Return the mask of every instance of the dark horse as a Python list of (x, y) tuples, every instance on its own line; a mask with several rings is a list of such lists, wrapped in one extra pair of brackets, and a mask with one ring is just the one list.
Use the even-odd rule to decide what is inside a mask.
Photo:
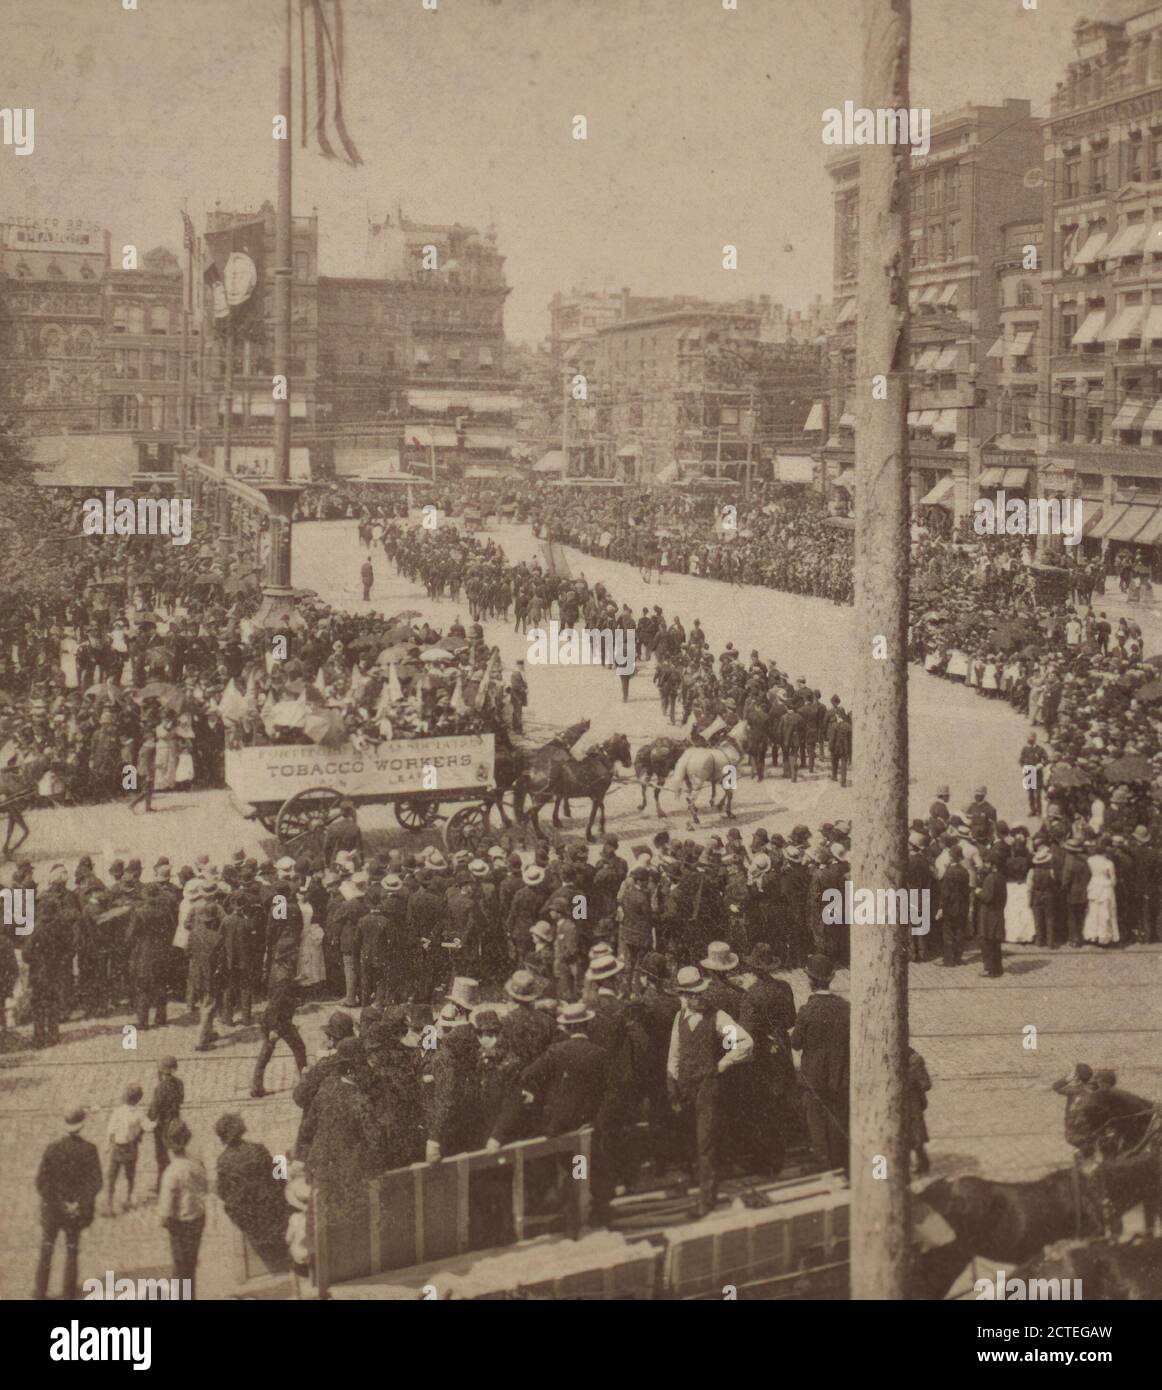
[[(51, 761), (41, 755), (24, 764), (9, 767), (0, 772), (0, 803), (7, 818), (7, 826), (3, 852), (5, 858), (10, 858), (29, 836), (30, 831), (20, 808), (36, 798), (39, 780), (51, 766)], [(19, 839), (13, 845), (12, 838), (17, 828), (22, 832)]]
[(504, 793), (512, 790), (514, 815), (518, 824), (523, 823), (525, 799), (537, 790), (547, 791), (550, 771), (557, 762), (569, 759), (571, 748), (590, 727), (589, 719), (574, 724), (539, 748), (531, 750), (513, 744), (506, 725), (497, 718), (486, 719), (487, 727), (495, 735), (495, 757), (493, 786), (484, 797), (486, 817), (493, 807), (498, 811), (503, 827), (511, 824), (503, 803)]
[(562, 803), (567, 805), (569, 797), (578, 796), (590, 798), (591, 808), (586, 828), (586, 841), (591, 840), (594, 821), (600, 813), (600, 830), (605, 831), (604, 798), (615, 777), (615, 764), (620, 763), (629, 769), (632, 765), (632, 755), (627, 735), (614, 733), (602, 743), (591, 749), (580, 759), (567, 758), (554, 766), (550, 774), (548, 792), (532, 797), (531, 817), (535, 834), (541, 836), (538, 818), (538, 811), (550, 798), (554, 799), (553, 827), (560, 828), (559, 814)]
[(634, 758), (633, 769), (639, 785), (641, 796), (638, 812), (644, 811), (647, 803), (647, 788), (652, 787), (657, 815), (663, 819), (665, 815), (660, 806), (660, 792), (683, 751), (690, 746), (689, 741), (660, 736), (640, 748)]

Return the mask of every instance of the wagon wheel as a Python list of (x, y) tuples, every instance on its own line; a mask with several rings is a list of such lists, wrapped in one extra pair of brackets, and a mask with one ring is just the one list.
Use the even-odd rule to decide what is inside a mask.
[(444, 827), (444, 840), (446, 848), (452, 855), (462, 849), (477, 853), (488, 840), (486, 808), (480, 804), (464, 807), (454, 813)]
[(308, 842), (317, 839), (319, 850), (324, 831), (337, 817), (341, 798), (340, 793), (328, 788), (309, 788), (294, 795), (283, 804), (276, 817), (275, 832), (282, 846), (287, 849), (299, 849), (308, 847)]
[(261, 811), (257, 813), (257, 818), (259, 822), (269, 834), (274, 835), (277, 833), (277, 813)]
[(408, 831), (418, 831), (430, 825), (438, 816), (440, 803), (435, 800), (402, 800), (394, 803), (394, 812), (398, 823)]

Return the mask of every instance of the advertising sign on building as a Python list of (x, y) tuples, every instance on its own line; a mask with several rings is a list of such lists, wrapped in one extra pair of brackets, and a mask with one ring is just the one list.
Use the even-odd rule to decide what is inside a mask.
[(96, 224), (80, 219), (48, 218), (16, 218), (6, 220), (3, 225), (3, 244), (7, 249), (28, 250), (42, 252), (89, 252), (95, 254), (104, 254), (104, 230)]

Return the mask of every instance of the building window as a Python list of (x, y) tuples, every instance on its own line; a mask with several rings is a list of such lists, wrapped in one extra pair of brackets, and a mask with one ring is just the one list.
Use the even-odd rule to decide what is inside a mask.
[(143, 306), (133, 305), (128, 307), (128, 330), (131, 335), (145, 335), (145, 312)]
[(1059, 424), (1058, 438), (1060, 443), (1071, 444), (1075, 441), (1077, 425), (1077, 401), (1070, 388), (1069, 392), (1061, 397), (1060, 401)]
[(1108, 177), (1109, 159), (1108, 152), (1104, 150), (1092, 153), (1091, 178), (1091, 192), (1101, 192), (1106, 190), (1108, 186)]
[(947, 259), (957, 259), (961, 253), (960, 242), (960, 226), (958, 220), (950, 220), (947, 224), (945, 232), (945, 254)]
[(167, 354), (163, 351), (151, 351), (149, 355), (149, 380), (164, 381), (166, 376), (166, 360)]
[(125, 305), (119, 304), (114, 308), (113, 323), (113, 329), (114, 333), (122, 334), (127, 331), (128, 323), (128, 311)]
[(1144, 156), (1143, 144), (1140, 136), (1132, 134), (1125, 147), (1126, 175), (1126, 181), (1141, 181), (1143, 176)]
[(1027, 281), (1018, 282), (1016, 302), (1019, 308), (1033, 308), (1037, 302), (1033, 286)]
[(1078, 330), (1079, 322), (1077, 309), (1075, 305), (1062, 306), (1060, 321), (1060, 328), (1059, 341), (1063, 350), (1068, 350)]
[(294, 271), (295, 277), (304, 278), (308, 275), (309, 267), (309, 256), (307, 252), (295, 252), (293, 257)]
[(1103, 425), (1103, 406), (1099, 403), (1087, 406), (1086, 417), (1086, 431), (1085, 442), (1089, 444), (1101, 444)]
[(150, 334), (165, 334), (169, 333), (170, 319), (169, 309), (163, 305), (153, 305), (150, 310)]
[(1016, 394), (1012, 400), (1012, 433), (1017, 434), (1032, 434), (1032, 408), (1033, 398), (1026, 394)]
[(944, 170), (944, 182), (943, 191), (944, 203), (946, 207), (953, 207), (958, 205), (959, 199), (959, 166), (954, 166)]
[(1077, 197), (1080, 191), (1080, 173), (1081, 163), (1079, 154), (1068, 158), (1064, 161), (1063, 176), (1063, 194), (1066, 199)]

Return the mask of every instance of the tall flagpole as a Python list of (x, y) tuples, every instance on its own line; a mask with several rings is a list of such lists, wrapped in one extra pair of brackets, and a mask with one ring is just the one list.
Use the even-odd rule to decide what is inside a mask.
[(300, 488), (290, 482), (290, 401), (291, 291), (293, 268), (292, 241), (292, 147), (293, 125), (292, 82), (292, 44), (293, 0), (281, 0), (283, 10), (282, 45), (278, 87), (278, 113), (285, 121), (284, 138), (277, 140), (277, 197), (275, 235), (274, 296), (275, 318), (273, 365), (275, 375), (286, 386), (274, 398), (273, 477), (268, 484), (260, 485), (270, 504), (270, 547), (260, 619), (269, 622), (273, 617), (285, 622), (293, 605), (291, 585), (291, 536), (293, 511)]

